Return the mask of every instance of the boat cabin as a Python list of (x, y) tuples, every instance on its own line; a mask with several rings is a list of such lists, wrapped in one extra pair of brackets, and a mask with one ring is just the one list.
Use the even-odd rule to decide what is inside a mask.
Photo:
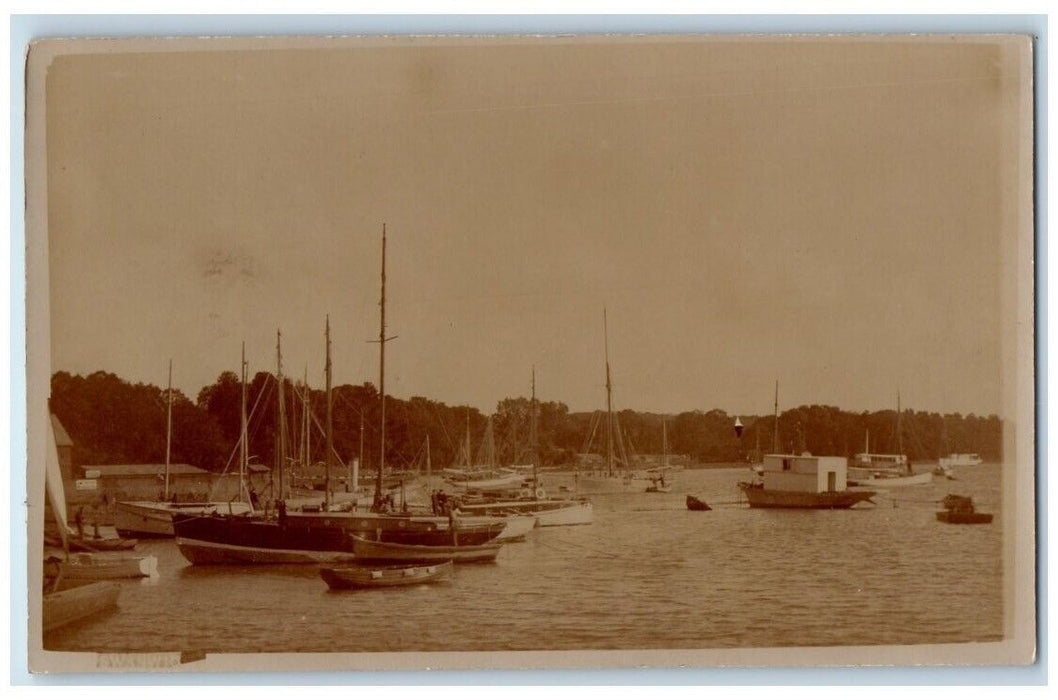
[(907, 464), (907, 456), (903, 454), (860, 453), (855, 456), (854, 467), (873, 469), (896, 469), (903, 470)]
[(779, 454), (764, 455), (761, 473), (765, 490), (817, 493), (843, 491), (847, 490), (847, 461), (846, 457)]

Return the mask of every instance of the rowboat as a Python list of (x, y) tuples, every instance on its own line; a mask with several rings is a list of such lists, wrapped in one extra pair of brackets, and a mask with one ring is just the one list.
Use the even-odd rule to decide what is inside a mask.
[(64, 579), (89, 580), (95, 581), (116, 579), (152, 577), (157, 576), (157, 558), (153, 556), (134, 556), (104, 553), (79, 553), (72, 555), (65, 561), (52, 557), (45, 561), (46, 568), (51, 574), (59, 576)]
[(84, 583), (59, 591), (45, 594), (42, 599), (42, 631), (46, 633), (116, 608), (120, 587), (117, 583), (106, 581)]
[(357, 560), (367, 562), (390, 562), (397, 563), (404, 562), (437, 563), (452, 561), (456, 563), (464, 563), (494, 561), (502, 547), (502, 543), (493, 542), (480, 545), (424, 546), (372, 541), (353, 535), (353, 550)]
[(321, 568), (320, 574), (331, 590), (363, 589), (413, 585), (438, 581), (451, 575), (453, 568), (452, 560), (423, 566), (398, 565), (382, 566), (357, 566), (341, 568)]

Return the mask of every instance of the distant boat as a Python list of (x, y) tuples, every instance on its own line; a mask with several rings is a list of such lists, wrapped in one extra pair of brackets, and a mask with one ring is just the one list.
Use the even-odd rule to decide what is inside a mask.
[(498, 497), (487, 497), (477, 500), (463, 497), (458, 507), (461, 513), (483, 516), (514, 514), (533, 517), (539, 527), (567, 526), (593, 523), (593, 506), (587, 499), (571, 499), (549, 498), (538, 478), (537, 464), (539, 460), (537, 440), (536, 415), (537, 405), (535, 391), (535, 367), (532, 374), (532, 393), (530, 401), (530, 442), (532, 455), (531, 474), (526, 487), (513, 497), (508, 494)]
[(944, 468), (962, 467), (973, 466), (977, 466), (983, 463), (982, 458), (976, 453), (953, 453), (945, 457), (943, 457), (938, 460), (939, 467)]
[[(908, 473), (902, 474), (886, 471), (878, 471), (865, 476), (857, 476), (848, 480), (849, 486), (869, 486), (881, 488), (892, 488), (922, 485), (932, 483), (934, 475), (932, 471), (927, 471), (916, 473)], [(909, 462), (906, 468), (910, 469)]]
[(840, 509), (847, 509), (861, 502), (868, 501), (875, 495), (875, 491), (855, 491), (847, 489), (847, 460), (843, 457), (825, 457), (780, 454), (764, 456), (762, 481), (754, 482), (740, 482), (739, 487), (745, 495), (751, 508)]
[(993, 518), (992, 514), (977, 512), (971, 497), (949, 494), (943, 501), (944, 510), (936, 512), (937, 521), (953, 524), (987, 524), (992, 522)]
[(865, 452), (856, 455), (854, 465), (849, 468), (849, 485), (891, 488), (921, 485), (932, 483), (933, 470), (915, 473), (911, 463), (903, 452), (902, 429), (902, 411), (898, 392), (896, 418), (897, 454), (870, 453), (869, 429), (866, 434)]
[(435, 582), (451, 576), (453, 569), (452, 560), (423, 566), (398, 565), (378, 566), (358, 566), (343, 568), (322, 568), (319, 573), (331, 590), (344, 590), (404, 586)]
[(399, 544), (373, 541), (353, 536), (354, 550), (357, 561), (368, 562), (385, 562), (396, 563), (405, 562), (428, 563), (439, 563), (447, 561), (462, 563), (486, 562), (495, 560), (503, 545), (495, 542), (477, 545), (428, 546)]

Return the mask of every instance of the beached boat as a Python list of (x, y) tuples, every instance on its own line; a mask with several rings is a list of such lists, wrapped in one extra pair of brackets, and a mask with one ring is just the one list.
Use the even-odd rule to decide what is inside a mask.
[(993, 522), (993, 515), (988, 513), (981, 513), (976, 510), (971, 497), (949, 494), (942, 502), (944, 510), (936, 512), (936, 520), (951, 524), (987, 524)]
[(375, 588), (415, 585), (435, 582), (451, 576), (453, 568), (452, 560), (423, 566), (399, 565), (377, 566), (358, 566), (339, 568), (320, 568), (320, 575), (331, 590), (341, 590)]
[(699, 499), (692, 495), (686, 495), (686, 506), (688, 510), (695, 511), (708, 511), (712, 509), (706, 502)]
[(357, 560), (365, 562), (407, 562), (438, 563), (451, 560), (456, 563), (486, 562), (495, 560), (503, 545), (495, 542), (477, 545), (428, 546), (399, 544), (373, 541), (353, 536), (353, 548)]
[(42, 598), (42, 632), (48, 633), (74, 623), (83, 621), (116, 608), (121, 585), (110, 581), (98, 581), (89, 583), (79, 582), (75, 585), (44, 594)]
[(820, 457), (808, 455), (765, 455), (763, 463), (764, 467), (762, 480), (757, 482), (740, 482), (739, 485), (751, 508), (843, 509), (871, 499), (875, 491), (855, 491), (847, 489), (847, 460), (843, 457)]

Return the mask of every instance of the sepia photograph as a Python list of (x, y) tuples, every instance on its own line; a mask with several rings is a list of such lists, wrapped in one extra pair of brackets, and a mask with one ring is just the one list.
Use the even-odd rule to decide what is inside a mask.
[(31, 44), (26, 63), (27, 464), (29, 671), (271, 671), (1033, 664), (1036, 654), (1033, 42), (1031, 35), (674, 35), (406, 36), (45, 40)]

